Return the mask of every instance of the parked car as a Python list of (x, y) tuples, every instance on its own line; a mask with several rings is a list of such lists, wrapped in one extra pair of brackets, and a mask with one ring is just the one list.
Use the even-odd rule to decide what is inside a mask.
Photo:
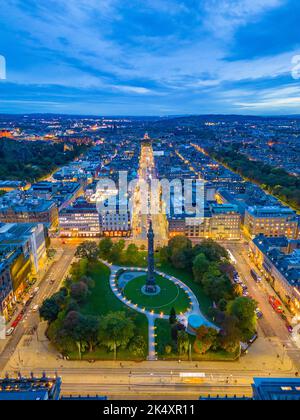
[(257, 333), (249, 340), (249, 344), (253, 344), (258, 338), (258, 334)]
[(258, 319), (259, 319), (263, 318), (263, 314), (259, 308), (257, 308), (255, 312)]
[(12, 327), (15, 328), (16, 328), (22, 319), (23, 318), (23, 314), (21, 313), (20, 313), (12, 324)]
[(6, 332), (6, 336), (8, 337), (12, 335), (15, 329), (16, 328), (13, 327), (9, 328)]
[(293, 333), (293, 328), (290, 324), (286, 324), (287, 329), (289, 333)]
[(39, 309), (39, 305), (35, 305), (32, 309), (32, 312), (37, 312)]

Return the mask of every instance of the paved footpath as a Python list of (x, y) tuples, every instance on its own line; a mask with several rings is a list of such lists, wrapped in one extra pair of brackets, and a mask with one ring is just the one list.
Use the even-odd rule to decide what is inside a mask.
[[(155, 321), (158, 319), (169, 319), (169, 316), (162, 313), (161, 314), (157, 314), (152, 311), (150, 312), (129, 301), (119, 290), (117, 283), (117, 273), (121, 270), (128, 272), (136, 273), (137, 272), (146, 273), (147, 269), (132, 267), (124, 267), (113, 265), (105, 261), (101, 261), (111, 270), (110, 279), (110, 288), (118, 299), (130, 308), (146, 316), (148, 320), (148, 336), (149, 342), (148, 349), (149, 347), (148, 360), (151, 361), (157, 360), (155, 348)], [(202, 318), (204, 325), (213, 328), (217, 327), (209, 321), (201, 312), (198, 300), (193, 292), (188, 286), (178, 279), (174, 277), (158, 271), (155, 271), (157, 275), (167, 279), (185, 291), (191, 302), (191, 306), (189, 310), (182, 315), (187, 318), (192, 315), (196, 315)]]

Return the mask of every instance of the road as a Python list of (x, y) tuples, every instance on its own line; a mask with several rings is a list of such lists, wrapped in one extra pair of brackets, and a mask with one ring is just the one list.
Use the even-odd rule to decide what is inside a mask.
[[(63, 279), (69, 268), (75, 252), (76, 247), (72, 246), (65, 246), (58, 260), (51, 265), (45, 274), (39, 285), (39, 291), (32, 301), (31, 305), (27, 309), (22, 320), (16, 328), (12, 337), (9, 338), (5, 347), (0, 356), (0, 371), (3, 370), (17, 347), (24, 334), (34, 327), (37, 327), (39, 321), (39, 317), (38, 313), (33, 313), (32, 308), (36, 305), (40, 306), (45, 299), (49, 297), (57, 291)], [(54, 284), (50, 284), (49, 279), (53, 279), (55, 280)]]
[(132, 225), (133, 235), (136, 242), (143, 241), (146, 243), (148, 228), (149, 217), (151, 216), (155, 237), (156, 246), (162, 246), (166, 244), (168, 239), (168, 229), (167, 218), (164, 209), (164, 204), (161, 197), (161, 186), (159, 182), (155, 183), (157, 176), (153, 149), (151, 144), (142, 144), (139, 166), (139, 181), (136, 187), (133, 198), (134, 206)]
[[(252, 396), (251, 384), (253, 383), (253, 377), (260, 376), (270, 376), (263, 372), (251, 371), (247, 372), (241, 371), (231, 371), (225, 368), (224, 370), (208, 369), (201, 370), (197, 369), (187, 369), (178, 367), (170, 371), (170, 368), (163, 368), (161, 364), (157, 364), (153, 361), (153, 368), (145, 368), (133, 367), (131, 370), (119, 367), (111, 368), (98, 368), (94, 365), (87, 366), (86, 362), (82, 367), (74, 368), (58, 368), (57, 373), (62, 379), (62, 395), (102, 395), (107, 396), (111, 399), (160, 399), (164, 398), (189, 399), (197, 399), (201, 396), (205, 396), (209, 395), (214, 396), (218, 395), (225, 396)], [(205, 373), (205, 379), (193, 378), (181, 378), (179, 374), (183, 372), (194, 373), (200, 373)], [(31, 373), (29, 369), (24, 368), (21, 373), (27, 376)], [(53, 376), (54, 372), (46, 369), (46, 373), (49, 377)], [(35, 376), (41, 375), (43, 371), (35, 369)], [(284, 377), (292, 377), (291, 373), (285, 373)], [(279, 374), (275, 372), (271, 375), (275, 378)]]
[(258, 270), (248, 256), (248, 246), (244, 244), (238, 243), (236, 244), (226, 244), (226, 248), (229, 249), (237, 261), (236, 267), (242, 280), (248, 287), (250, 296), (257, 301), (258, 305), (264, 316), (259, 322), (259, 326), (264, 336), (268, 338), (277, 337), (282, 345), (282, 353), (278, 356), (284, 358), (287, 356), (291, 358), (297, 368), (300, 370), (300, 351), (293, 342), (284, 322), (280, 316), (273, 309), (269, 303), (268, 298), (270, 294), (273, 294), (271, 287), (264, 279), (259, 285), (255, 282), (250, 273), (251, 269)]

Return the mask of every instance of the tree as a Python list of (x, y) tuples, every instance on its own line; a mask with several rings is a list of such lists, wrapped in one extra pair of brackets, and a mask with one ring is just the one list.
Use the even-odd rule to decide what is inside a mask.
[(87, 271), (88, 264), (88, 260), (85, 258), (72, 264), (71, 267), (70, 271), (71, 281), (77, 281), (81, 278), (86, 275)]
[(178, 249), (174, 250), (171, 257), (171, 261), (173, 266), (178, 269), (185, 269), (189, 267), (191, 267), (191, 249), (187, 248), (183, 249)]
[(79, 245), (75, 254), (76, 257), (81, 259), (85, 259), (85, 258), (89, 261), (96, 261), (99, 256), (99, 249), (97, 245), (94, 241), (87, 241)]
[(247, 341), (255, 334), (257, 326), (257, 318), (255, 312), (257, 305), (255, 301), (249, 298), (245, 297), (238, 297), (233, 301), (229, 303), (228, 308), (228, 314), (234, 316), (238, 321), (238, 326), (242, 333), (242, 340)]
[(70, 293), (71, 297), (79, 303), (80, 303), (84, 302), (87, 298), (89, 293), (88, 287), (85, 282), (80, 281), (80, 282), (72, 284), (71, 286)]
[(93, 289), (95, 286), (95, 282), (92, 278), (87, 276), (83, 276), (80, 280), (80, 282), (82, 282), (86, 284), (89, 289)]
[(143, 336), (137, 336), (132, 339), (129, 345), (129, 352), (138, 357), (144, 357), (146, 353), (146, 350), (147, 346), (145, 340)]
[(186, 331), (180, 331), (178, 332), (177, 343), (177, 349), (180, 356), (187, 354), (189, 350), (189, 346), (190, 342), (189, 341), (189, 337)]
[(196, 335), (196, 339), (194, 345), (194, 349), (196, 353), (205, 354), (211, 349), (213, 349), (214, 350), (217, 346), (217, 341), (218, 333), (215, 329), (211, 328), (208, 328), (204, 326), (202, 326), (197, 330)]
[(117, 353), (117, 349), (120, 347), (126, 348), (128, 344), (133, 337), (134, 336), (135, 326), (132, 320), (126, 316), (125, 312), (111, 312), (105, 316), (101, 318), (100, 326), (98, 336), (99, 342), (105, 346), (111, 351), (114, 351), (114, 358), (116, 361)]
[(221, 272), (226, 275), (229, 279), (233, 280), (234, 278), (235, 273), (236, 275), (236, 270), (234, 266), (228, 262), (222, 262), (219, 266)]
[(104, 259), (108, 259), (110, 256), (111, 251), (113, 246), (113, 243), (111, 239), (109, 238), (104, 238), (100, 241), (99, 248), (99, 256)]
[(159, 261), (161, 264), (165, 264), (165, 263), (169, 262), (170, 256), (170, 250), (168, 246), (164, 246), (159, 249)]
[(83, 316), (79, 312), (71, 311), (67, 315), (63, 323), (63, 327), (60, 334), (63, 339), (67, 337), (74, 341), (77, 347), (79, 354), (79, 358), (82, 359), (82, 352), (85, 351), (87, 341), (85, 333), (83, 326), (84, 322)]
[(223, 349), (227, 352), (231, 353), (235, 353), (240, 346), (240, 342), (242, 337), (242, 334), (238, 326), (238, 322), (236, 318), (231, 316), (226, 315), (221, 325), (221, 331), (219, 337), (219, 343), (222, 349)]
[(172, 307), (169, 318), (169, 321), (170, 325), (173, 325), (177, 323), (177, 317), (176, 312), (174, 307)]
[(194, 249), (195, 255), (202, 253), (212, 262), (219, 262), (223, 259), (228, 259), (228, 254), (225, 248), (224, 248), (220, 245), (212, 240), (208, 239), (210, 240), (204, 240), (201, 244), (196, 246)]
[(243, 289), (241, 285), (239, 284), (235, 284), (233, 287), (233, 291), (235, 296), (240, 297), (243, 295)]
[(176, 236), (169, 241), (168, 248), (168, 252), (170, 261), (174, 267), (179, 269), (183, 269), (187, 268), (191, 266), (192, 254), (192, 243), (189, 239), (184, 236)]
[(216, 302), (218, 302), (222, 299), (226, 300), (232, 298), (232, 287), (229, 279), (223, 274), (221, 272), (217, 263), (211, 263), (207, 272), (203, 276), (202, 284), (205, 292), (210, 298)]
[(201, 253), (199, 254), (198, 254), (194, 260), (193, 265), (193, 271), (195, 282), (200, 284), (202, 283), (204, 274), (208, 271), (210, 262), (209, 261), (205, 255), (206, 254)]
[(139, 251), (138, 247), (134, 244), (130, 244), (127, 248), (125, 255), (126, 261), (129, 265), (135, 265), (138, 263), (139, 259)]
[(98, 337), (98, 333), (100, 325), (100, 320), (98, 317), (87, 315), (89, 316), (86, 316), (82, 317), (80, 326), (82, 330), (83, 335), (86, 341), (88, 342), (89, 346), (89, 352), (92, 352), (96, 343), (97, 343)]
[(227, 301), (226, 299), (221, 299), (218, 303), (218, 307), (220, 311), (225, 312), (227, 307), (228, 302)]
[(177, 236), (176, 236), (169, 241), (168, 246), (170, 249), (171, 253), (180, 249), (187, 249), (187, 248), (191, 249), (192, 247), (192, 242), (185, 236), (179, 235)]
[(120, 241), (116, 243), (112, 246), (110, 254), (109, 259), (111, 262), (116, 264), (120, 263), (125, 246), (125, 242), (124, 240), (120, 240)]
[(60, 311), (60, 307), (54, 298), (52, 297), (53, 298), (46, 299), (43, 303), (39, 310), (39, 311), (41, 318), (50, 323), (54, 322), (57, 318)]

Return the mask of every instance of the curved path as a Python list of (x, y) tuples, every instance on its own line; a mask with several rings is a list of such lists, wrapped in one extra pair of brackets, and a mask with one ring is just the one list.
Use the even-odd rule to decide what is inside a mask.
[[(132, 267), (123, 267), (114, 265), (102, 260), (102, 263), (106, 265), (111, 270), (110, 279), (110, 285), (111, 289), (117, 298), (130, 308), (146, 316), (148, 320), (149, 329), (148, 333), (149, 343), (149, 351), (148, 360), (156, 360), (155, 341), (155, 323), (156, 319), (169, 319), (169, 315), (159, 314), (155, 314), (154, 311), (148, 311), (131, 302), (119, 291), (117, 283), (117, 275), (120, 270), (124, 270), (124, 272), (147, 273), (147, 269)], [(193, 292), (187, 285), (177, 278), (156, 270), (155, 273), (160, 276), (167, 279), (175, 284), (186, 292), (191, 302), (190, 309), (182, 316), (188, 317), (192, 315), (196, 315), (202, 318), (204, 325), (211, 328), (216, 328), (216, 326), (207, 319), (201, 312), (198, 300)]]

